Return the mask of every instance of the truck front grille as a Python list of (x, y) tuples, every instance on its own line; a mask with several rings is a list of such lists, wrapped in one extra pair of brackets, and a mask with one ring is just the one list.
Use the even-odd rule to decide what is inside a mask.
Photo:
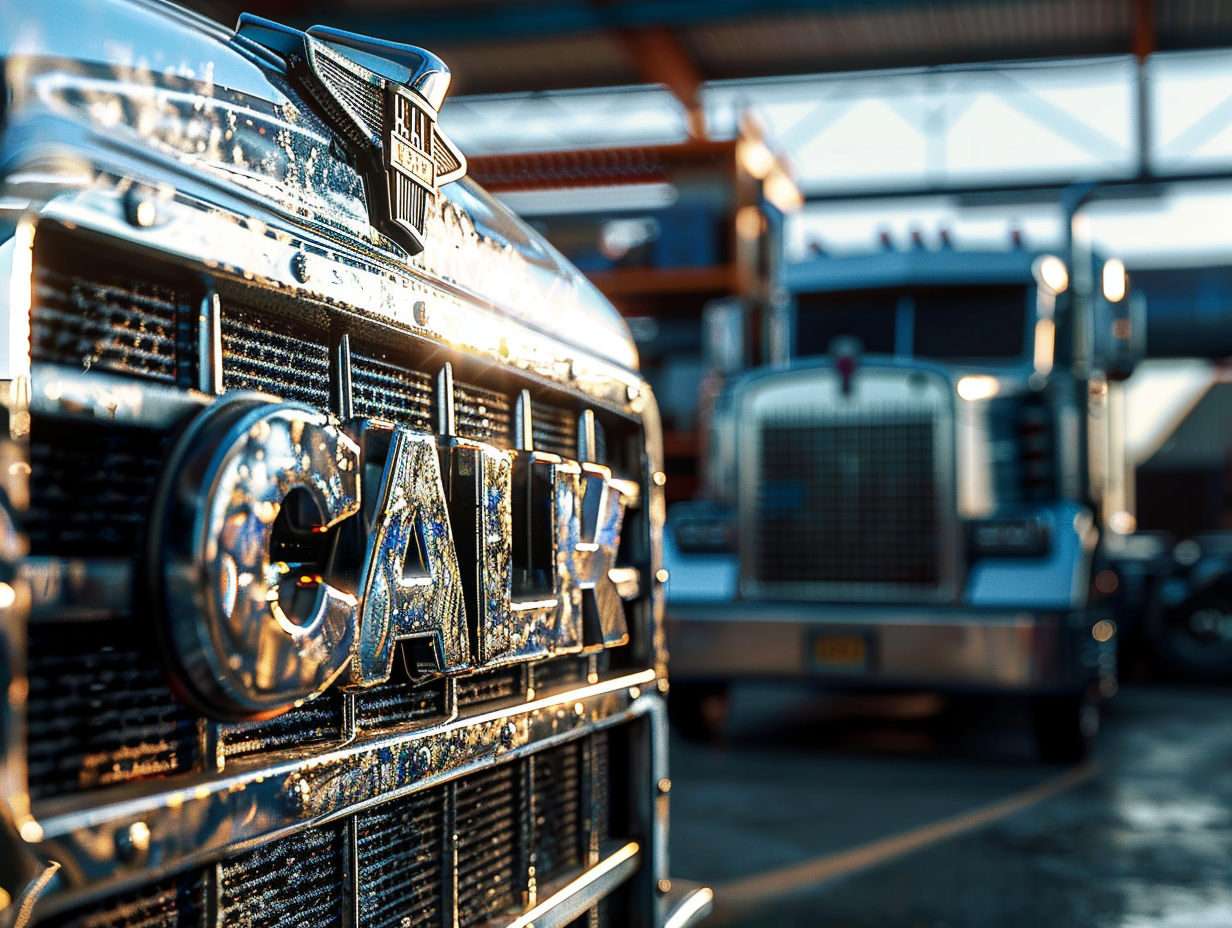
[(458, 888), (459, 928), (477, 924), (513, 907), (518, 900), (515, 891), (520, 865), (520, 820), (524, 814), (522, 765), (505, 765), (464, 780), (457, 787), (456, 818), (459, 837), (458, 850)]
[(224, 304), (222, 315), (223, 384), (226, 390), (250, 390), (268, 393), (289, 401), (299, 401), (320, 409), (329, 407), (329, 370), (328, 341), (326, 333), (299, 322)]
[(447, 788), (438, 787), (356, 817), (360, 923), (371, 928), (400, 928), (407, 925), (437, 926), (442, 924), (442, 911), (446, 898), (442, 880), (445, 863), (445, 823)]
[(28, 670), (29, 683), (27, 747), (31, 798), (44, 799), (129, 781), (193, 770), (196, 723), (190, 712), (171, 695), (148, 641), (129, 619), (70, 625), (33, 625), (29, 631)]
[(195, 323), (197, 310), (188, 291), (154, 281), (147, 275), (119, 266), (75, 258), (39, 265), (35, 270), (31, 319), (31, 349), (34, 357), (85, 370), (102, 370), (168, 383), (177, 382), (181, 364), (187, 369), (195, 362), (190, 353), (176, 351), (181, 329)]
[(931, 417), (890, 412), (872, 420), (800, 421), (767, 422), (762, 424), (755, 577), (765, 587), (787, 595), (824, 593), (850, 599), (894, 599), (936, 589), (942, 582), (943, 557), (934, 425)]
[[(535, 671), (527, 664), (433, 679), (413, 678), (415, 662), (399, 655), (392, 680), (366, 690), (337, 686), (281, 716), (229, 725), (204, 717), (176, 698), (157, 648), (154, 615), (145, 595), (150, 507), (174, 436), (199, 405), (185, 398), (183, 418), (173, 422), (171, 391), (198, 389), (211, 354), (202, 343), (201, 308), (211, 285), (207, 275), (153, 259), (135, 271), (132, 253), (86, 241), (49, 224), (36, 234), (32, 351), (39, 402), (29, 415), (30, 504), (19, 516), (34, 556), (82, 562), (103, 557), (118, 576), (131, 569), (133, 596), (85, 619), (44, 602), (27, 626), (25, 663), (29, 687), (24, 713), (29, 792), (35, 817), (108, 812), (135, 796), (178, 796), (219, 776), (263, 774), (381, 739), (411, 752), (449, 725), (466, 729), (472, 716), (518, 710), (533, 685), (556, 693), (585, 681), (594, 659), (569, 658)], [(525, 907), (536, 883), (569, 877), (607, 832), (608, 798), (588, 731), (575, 731), (577, 741), (546, 748), (536, 741), (512, 760), (396, 800), (377, 791), (327, 825), (310, 827), (276, 803), (262, 809), (251, 839), (230, 838), (223, 820), (208, 838), (225, 842), (194, 859), (194, 869), (167, 877), (196, 849), (190, 823), (149, 822), (159, 849), (157, 880), (135, 888), (121, 867), (75, 870), (39, 904), (35, 924), (87, 928), (272, 928), (287, 925), (361, 924), (457, 928)], [(434, 433), (443, 353), (407, 338), (330, 307), (297, 307), (220, 280), (221, 378), (224, 391), (252, 390), (340, 414), (348, 396), (355, 416), (389, 418), (420, 433)], [(514, 401), (522, 374), (456, 355), (455, 407), (458, 436), (511, 448)], [(534, 392), (534, 438), (540, 450), (576, 458), (578, 398), (527, 376), (523, 384)], [(141, 426), (109, 420), (105, 410), (56, 404), (41, 385), (63, 381), (106, 390), (158, 383), (157, 401), (125, 409)], [(597, 415), (615, 424), (629, 453), (613, 467), (623, 476), (640, 477), (644, 454), (637, 425), (600, 408)], [(486, 764), (494, 754), (429, 754), (430, 776), (457, 776), (455, 763)], [(502, 737), (488, 719), (481, 739)], [(635, 633), (649, 638), (647, 617)]]
[(387, 358), (381, 350), (374, 347), (357, 345), (353, 348), (351, 365), (354, 411), (357, 416), (386, 419), (406, 426), (416, 431), (427, 433), (435, 431), (433, 422), (432, 379), (426, 374), (412, 370)]
[[(590, 769), (608, 735), (601, 733), (386, 803), (343, 822), (304, 830), (203, 868), (39, 922), (42, 928), (202, 928), (208, 924), (203, 903), (208, 881), (215, 882), (219, 925), (253, 928), (291, 928), (341, 925), (351, 879), (347, 860), (354, 854), (354, 896), (363, 928), (454, 928), (453, 913), (458, 912), (457, 926), (471, 926), (523, 909), (533, 879), (539, 885), (581, 864), (581, 851), (591, 838), (591, 821), (608, 820), (606, 791), (585, 792), (585, 783), (606, 781), (606, 770)], [(456, 844), (445, 839), (457, 833)]]
[(308, 830), (261, 846), (248, 853), (223, 862), (219, 867), (220, 923), (248, 928), (298, 928), (311, 925), (317, 928), (342, 925), (342, 896), (344, 884), (344, 849), (345, 829), (339, 826), (327, 826)]
[(92, 556), (133, 556), (141, 545), (152, 497), (168, 442), (166, 434), (155, 430), (120, 426), (112, 423), (63, 419), (33, 415), (30, 438), (31, 491), (30, 506), (23, 518), (32, 554), (63, 557)]

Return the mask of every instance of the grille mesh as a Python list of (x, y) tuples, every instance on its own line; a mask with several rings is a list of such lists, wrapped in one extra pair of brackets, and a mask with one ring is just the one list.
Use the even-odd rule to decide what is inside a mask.
[(220, 924), (245, 928), (293, 928), (341, 925), (344, 871), (343, 850), (343, 829), (339, 827), (320, 827), (263, 845), (251, 852), (224, 862), (220, 868)]
[(521, 667), (515, 666), (491, 671), (482, 672), (459, 678), (457, 682), (457, 702), (459, 706), (470, 706), (487, 702), (525, 696), (525, 685)]
[(538, 696), (566, 687), (586, 684), (590, 664), (586, 658), (570, 657), (563, 657), (532, 665), (534, 687)]
[(39, 928), (196, 928), (204, 923), (204, 883), (199, 870), (173, 878), (38, 922)]
[(373, 928), (401, 928), (405, 926), (440, 926), (442, 914), (444, 845), (443, 815), (445, 806), (444, 790), (437, 788), (359, 816), (356, 822), (358, 858), (360, 924)]
[(351, 364), (353, 405), (357, 416), (382, 418), (403, 424), (415, 431), (426, 433), (434, 433), (433, 422), (432, 381), (428, 375), (406, 369), (392, 362), (377, 349), (359, 348), (352, 351)]
[(458, 433), (461, 437), (489, 443), (499, 448), (507, 449), (512, 447), (512, 419), (511, 404), (508, 397), (481, 387), (455, 382), (455, 409)]
[(569, 459), (577, 459), (578, 435), (578, 416), (569, 410), (535, 402), (533, 406), (532, 427), (532, 436), (535, 450), (556, 454)]
[(67, 626), (32, 625), (28, 645), (28, 760), (31, 798), (43, 799), (116, 783), (187, 771), (193, 768), (196, 725), (192, 714), (172, 697), (156, 660), (129, 619)]
[(594, 819), (592, 826), (596, 845), (608, 839), (611, 833), (612, 803), (611, 789), (613, 773), (610, 757), (611, 748), (609, 733), (601, 730), (590, 738), (591, 766), (591, 773), (594, 795)]
[(514, 884), (525, 882), (519, 878), (519, 820), (522, 813), (522, 765), (507, 764), (460, 781), (456, 789), (456, 825), (458, 836), (458, 898), (459, 928), (477, 924), (510, 908), (520, 901), (515, 895)]
[(941, 580), (941, 559), (932, 420), (924, 415), (888, 414), (873, 422), (771, 422), (763, 425), (756, 576), (762, 582), (774, 584), (871, 584), (861, 599), (895, 594), (893, 588), (935, 587)]
[(219, 725), (219, 735), (224, 756), (230, 757), (339, 740), (342, 736), (343, 710), (341, 692), (335, 688), (315, 699), (269, 720)]
[(533, 763), (534, 825), (534, 858), (537, 879), (545, 881), (580, 863), (580, 843), (583, 833), (582, 827), (581, 746), (579, 742), (570, 742), (535, 756)]
[(81, 556), (135, 555), (140, 545), (168, 436), (159, 432), (104, 423), (33, 416), (30, 437), (31, 501), (23, 520), (34, 555)]
[(113, 268), (109, 269), (87, 259), (82, 270), (71, 274), (41, 263), (35, 269), (31, 326), (31, 351), (33, 360), (64, 364), (88, 370), (97, 369), (171, 383), (177, 380), (177, 339), (181, 315), (188, 315), (187, 294)]
[(443, 716), (445, 712), (445, 692), (443, 680), (433, 680), (422, 685), (408, 680), (393, 680), (367, 690), (358, 692), (355, 697), (355, 714), (357, 726), (364, 730), (409, 724)]
[(321, 54), (315, 57), (319, 71), (339, 97), (349, 105), (366, 125), (367, 131), (379, 138), (384, 138), (384, 116), (381, 94), (378, 88), (345, 68), (326, 55)]
[(222, 319), (223, 383), (226, 390), (253, 390), (273, 394), (286, 400), (299, 401), (320, 409), (329, 408), (329, 361), (326, 333), (268, 314), (259, 314), (224, 305)]

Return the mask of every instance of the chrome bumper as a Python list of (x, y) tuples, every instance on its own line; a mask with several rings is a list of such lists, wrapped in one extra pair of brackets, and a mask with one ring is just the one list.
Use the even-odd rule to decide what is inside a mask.
[[(734, 602), (691, 606), (669, 606), (667, 626), (672, 678), (676, 681), (743, 678), (808, 678), (848, 684), (1023, 691), (1070, 688), (1095, 674), (1080, 651), (1081, 640), (1063, 614), (1014, 611), (986, 611)], [(867, 643), (867, 661), (852, 668), (828, 668), (815, 661), (813, 647), (820, 637), (857, 636)]]

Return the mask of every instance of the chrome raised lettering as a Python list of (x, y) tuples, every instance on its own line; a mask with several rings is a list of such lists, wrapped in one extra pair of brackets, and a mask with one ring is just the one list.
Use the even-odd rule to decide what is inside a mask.
[(220, 402), (200, 416), (179, 442), (161, 485), (151, 540), (155, 587), (162, 593), (166, 648), (185, 696), (204, 711), (221, 718), (256, 718), (276, 714), (324, 690), (347, 666), (357, 625), (358, 601), (354, 594), (335, 587), (326, 576), (335, 534), (333, 528), (359, 511), (359, 448), (325, 415), (306, 407), (244, 398)]
[[(368, 493), (373, 492), (360, 591), (362, 606), (351, 682), (368, 686), (389, 679), (395, 642), (423, 638), (431, 647), (429, 665), (421, 665), (417, 670), (462, 670), (471, 664), (460, 568), (446, 505), (435, 438), (369, 422), (360, 428), (364, 453), (365, 516), (369, 518)], [(383, 456), (377, 449), (389, 449)]]
[(628, 641), (628, 629), (623, 605), (617, 586), (610, 576), (611, 569), (615, 567), (625, 510), (637, 496), (637, 485), (628, 481), (615, 480), (606, 466), (582, 462), (578, 482), (577, 517), (570, 522), (577, 527), (576, 541), (562, 553), (562, 572), (568, 575), (569, 585), (577, 591), (580, 602), (580, 620), (586, 650), (598, 650), (623, 644)]
[(199, 415), (174, 449), (158, 495), (150, 552), (156, 600), (163, 605), (162, 636), (171, 670), (186, 698), (208, 714), (228, 720), (274, 715), (322, 692), (348, 668), (347, 685), (367, 688), (390, 679), (399, 646), (416, 673), (451, 672), (617, 646), (629, 640), (624, 608), (613, 574), (625, 510), (637, 497), (637, 484), (613, 479), (609, 468), (527, 449), (506, 451), (475, 441), (417, 434), (388, 422), (355, 419), (346, 425), (299, 404), (272, 404), (249, 395), (221, 400)]

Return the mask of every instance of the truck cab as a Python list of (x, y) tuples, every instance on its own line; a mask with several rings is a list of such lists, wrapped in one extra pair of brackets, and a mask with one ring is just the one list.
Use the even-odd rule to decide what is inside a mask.
[(1031, 696), (1042, 753), (1050, 757), (1081, 755), (1096, 725), (1095, 700), (1115, 689), (1114, 627), (1088, 609), (1090, 569), (1102, 526), (1122, 512), (1124, 492), (1108, 462), (1116, 434), (1116, 400), (1132, 327), (1123, 266), (1094, 259), (1076, 276), (1060, 257), (1017, 250), (998, 252), (915, 249), (841, 258), (821, 256), (785, 269), (789, 301), (781, 324), (788, 348), (777, 362), (730, 378), (714, 406), (705, 499), (672, 508), (666, 533), (665, 563), (670, 571), (668, 643), (674, 660), (674, 715), (688, 730), (706, 731), (727, 680), (751, 678), (808, 679), (839, 686), (1017, 693)]

